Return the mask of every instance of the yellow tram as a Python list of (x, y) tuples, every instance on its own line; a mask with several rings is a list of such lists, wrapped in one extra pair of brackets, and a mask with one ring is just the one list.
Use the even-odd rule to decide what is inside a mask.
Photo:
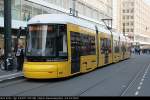
[[(26, 56), (24, 65), (23, 70), (24, 75), (26, 78), (37, 79), (44, 79), (59, 78), (68, 77), (76, 74), (89, 72), (99, 67), (113, 63), (115, 63), (125, 59), (130, 58), (129, 52), (127, 52), (121, 53), (120, 46), (120, 36), (115, 33), (112, 33), (106, 29), (105, 29), (103, 25), (97, 24), (92, 23), (78, 18), (75, 18), (71, 16), (59, 14), (46, 14), (44, 15), (40, 15), (36, 16), (29, 21), (28, 24), (28, 29), (26, 49), (25, 52), (26, 52)], [(130, 43), (131, 42), (127, 42), (124, 38), (124, 41), (122, 41), (123, 46), (129, 49)], [(124, 55), (123, 57), (120, 55)]]

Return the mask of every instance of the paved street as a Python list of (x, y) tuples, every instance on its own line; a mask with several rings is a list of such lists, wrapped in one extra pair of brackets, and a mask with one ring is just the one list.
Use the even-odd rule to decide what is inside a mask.
[(38, 80), (40, 81), (22, 79), (18, 79), (0, 83), (0, 96), (150, 96), (150, 90), (149, 86), (150, 82), (150, 56), (148, 55), (144, 55), (140, 56), (134, 56), (130, 59), (119, 63), (110, 65), (103, 68), (98, 69), (89, 73), (78, 76), (76, 76), (72, 78), (60, 80)]

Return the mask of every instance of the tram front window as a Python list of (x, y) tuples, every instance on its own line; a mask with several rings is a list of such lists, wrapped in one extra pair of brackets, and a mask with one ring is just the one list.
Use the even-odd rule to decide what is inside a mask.
[(66, 25), (60, 25), (56, 24), (54, 25), (30, 25), (29, 28), (29, 32), (27, 37), (27, 41), (26, 56), (27, 57), (32, 58), (30, 57), (46, 58), (50, 60), (52, 59), (54, 60), (58, 60), (67, 59), (67, 29)]

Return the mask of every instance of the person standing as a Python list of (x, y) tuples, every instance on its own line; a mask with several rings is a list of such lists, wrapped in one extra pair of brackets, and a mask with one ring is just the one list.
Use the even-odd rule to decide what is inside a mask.
[(17, 61), (17, 71), (22, 71), (23, 67), (24, 59), (24, 51), (23, 46), (21, 46), (19, 45), (16, 53)]

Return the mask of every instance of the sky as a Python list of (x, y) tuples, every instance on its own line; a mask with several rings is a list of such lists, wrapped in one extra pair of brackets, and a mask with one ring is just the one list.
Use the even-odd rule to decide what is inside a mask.
[(150, 0), (145, 0), (147, 4), (148, 3), (150, 6)]

